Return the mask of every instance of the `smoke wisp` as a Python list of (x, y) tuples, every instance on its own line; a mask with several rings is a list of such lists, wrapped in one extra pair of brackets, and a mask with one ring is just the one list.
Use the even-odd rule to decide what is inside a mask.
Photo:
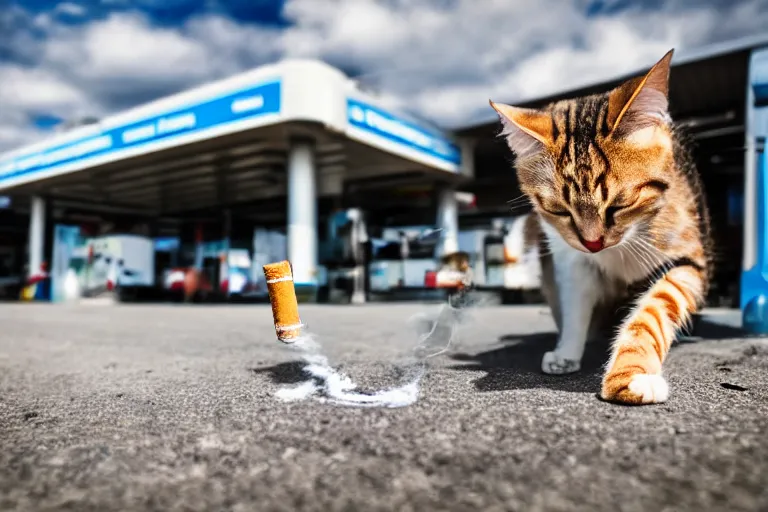
[(416, 332), (416, 343), (400, 369), (405, 375), (404, 382), (398, 386), (390, 387), (371, 392), (361, 391), (351, 378), (333, 367), (329, 360), (322, 352), (322, 346), (312, 333), (305, 331), (304, 336), (285, 348), (298, 352), (304, 363), (303, 371), (307, 376), (307, 380), (296, 385), (283, 387), (277, 391), (276, 396), (283, 401), (294, 401), (312, 398), (321, 402), (342, 406), (365, 407), (383, 407), (394, 408), (407, 406), (417, 402), (420, 392), (420, 383), (426, 373), (430, 359), (447, 352), (456, 343), (460, 326), (467, 322), (468, 318), (466, 309), (468, 302), (466, 301), (458, 307), (452, 304), (446, 304), (440, 307), (436, 314), (420, 314), (411, 318), (409, 323)]

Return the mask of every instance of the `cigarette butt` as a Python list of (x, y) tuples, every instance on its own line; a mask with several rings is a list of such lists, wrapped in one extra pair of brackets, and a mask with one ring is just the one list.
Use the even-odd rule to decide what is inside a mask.
[(294, 285), (291, 265), (289, 260), (263, 265), (272, 311), (274, 323), (278, 340), (288, 343), (294, 342), (300, 336), (302, 326), (298, 310), (298, 305)]

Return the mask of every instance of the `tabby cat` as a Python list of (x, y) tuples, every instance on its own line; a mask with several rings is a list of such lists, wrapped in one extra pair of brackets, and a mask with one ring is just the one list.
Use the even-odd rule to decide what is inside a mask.
[(503, 136), (516, 158), (516, 170), (521, 189), (532, 205), (541, 235), (543, 291), (558, 326), (559, 338), (555, 349), (543, 355), (542, 370), (552, 375), (579, 371), (586, 341), (595, 337), (623, 304), (630, 306), (614, 332), (611, 353), (604, 370), (600, 396), (605, 400), (630, 404), (662, 403), (668, 399), (668, 386), (662, 375), (662, 365), (675, 337), (704, 303), (712, 267), (709, 215), (696, 169), (668, 112), (668, 92), (672, 49), (644, 75), (632, 78), (609, 92), (555, 102), (540, 110), (516, 107), (490, 102), (501, 118)]
[(470, 254), (464, 251), (459, 251), (451, 253), (445, 255), (440, 258), (440, 264), (442, 268), (448, 269), (454, 271), (465, 272), (470, 269)]

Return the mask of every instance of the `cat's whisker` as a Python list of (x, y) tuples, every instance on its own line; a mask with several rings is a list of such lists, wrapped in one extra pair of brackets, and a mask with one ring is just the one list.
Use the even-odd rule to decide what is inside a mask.
[(655, 265), (655, 259), (651, 253), (650, 255), (648, 251), (636, 238), (632, 242), (633, 246), (638, 253), (642, 255), (643, 260), (646, 265), (646, 269), (648, 273), (653, 274), (655, 271), (657, 265)]
[(507, 204), (512, 204), (518, 202), (530, 202), (530, 198), (528, 198), (525, 194), (521, 194), (521, 195), (517, 197), (510, 200), (506, 201)]
[[(635, 247), (645, 255), (646, 261), (649, 261), (648, 268), (648, 274), (647, 278), (649, 283), (653, 283), (663, 277), (667, 270), (665, 262), (656, 262), (652, 254), (650, 256), (648, 249), (641, 244), (639, 244)], [(634, 241), (638, 243), (638, 240)]]
[(650, 272), (646, 269), (646, 264), (642, 257), (636, 248), (631, 244), (627, 244), (627, 248), (632, 258), (632, 262), (640, 266), (644, 273)]
[(633, 240), (631, 241), (628, 246), (632, 251), (636, 257), (635, 261), (639, 264), (644, 272), (648, 275), (654, 274), (654, 266), (652, 261), (648, 259), (648, 257), (645, 253), (641, 251), (641, 246), (635, 245)]
[(654, 245), (649, 241), (646, 235), (640, 235), (635, 238), (637, 242), (641, 243), (649, 248), (655, 252), (659, 253), (659, 254), (663, 255), (663, 252)]
[(662, 276), (668, 269), (668, 257), (661, 251), (646, 240), (641, 237), (636, 240), (647, 254), (658, 262), (657, 266), (661, 266), (666, 269), (662, 272)]
[(519, 206), (514, 206), (510, 208), (509, 207), (509, 211), (514, 213), (516, 212), (520, 212), (520, 210), (525, 208), (527, 212), (528, 210), (529, 212), (528, 205), (517, 205)]
[(639, 238), (634, 238), (632, 241), (633, 244), (647, 256), (653, 264), (654, 259), (656, 259), (654, 254), (648, 250), (648, 248), (643, 244), (643, 240)]
[(646, 250), (655, 255), (658, 260), (666, 266), (668, 266), (669, 262), (669, 256), (648, 241), (644, 239), (637, 240), (646, 248)]

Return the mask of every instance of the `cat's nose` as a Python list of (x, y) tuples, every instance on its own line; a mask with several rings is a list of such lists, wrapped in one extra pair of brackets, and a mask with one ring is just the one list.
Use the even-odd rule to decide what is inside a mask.
[(602, 236), (595, 240), (587, 240), (581, 237), (581, 242), (583, 246), (592, 253), (596, 253), (600, 251), (604, 248), (604, 238)]

